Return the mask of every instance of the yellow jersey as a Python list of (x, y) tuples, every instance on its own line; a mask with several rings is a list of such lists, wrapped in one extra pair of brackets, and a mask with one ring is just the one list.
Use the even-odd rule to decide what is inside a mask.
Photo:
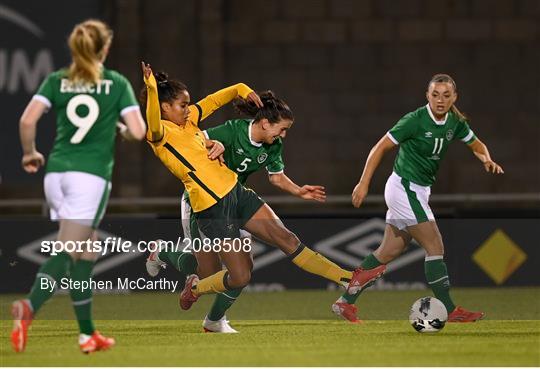
[[(156, 79), (152, 75), (145, 81), (147, 88), (147, 109), (146, 113), (148, 126), (147, 139), (154, 153), (173, 174), (182, 181), (188, 193), (193, 211), (199, 212), (212, 206), (232, 190), (237, 182), (237, 174), (216, 160), (209, 160), (204, 135), (198, 126), (200, 122), (220, 107), (229, 102), (239, 95), (244, 98), (253, 91), (244, 84), (239, 84), (226, 88), (208, 96), (204, 99), (189, 107), (190, 111), (188, 119), (184, 125), (180, 126), (170, 121), (161, 119)], [(151, 141), (154, 134), (163, 132), (162, 138), (158, 141)]]

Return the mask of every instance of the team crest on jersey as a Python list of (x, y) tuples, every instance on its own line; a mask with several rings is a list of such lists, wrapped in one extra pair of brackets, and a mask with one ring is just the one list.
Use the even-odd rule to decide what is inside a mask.
[(261, 154), (257, 157), (257, 160), (260, 165), (261, 164), (265, 162), (268, 156), (268, 154), (267, 153), (263, 153)]
[(453, 130), (449, 129), (446, 133), (446, 139), (449, 141), (451, 141), (454, 135), (454, 134)]

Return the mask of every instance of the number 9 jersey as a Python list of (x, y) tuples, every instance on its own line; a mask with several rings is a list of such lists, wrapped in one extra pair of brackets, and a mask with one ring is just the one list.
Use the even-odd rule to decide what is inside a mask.
[(135, 109), (139, 109), (133, 90), (128, 80), (118, 72), (102, 68), (102, 78), (97, 84), (81, 83), (73, 83), (67, 77), (67, 70), (62, 70), (52, 73), (46, 78), (33, 98), (39, 100), (49, 108), (53, 107), (57, 113), (56, 137), (53, 148), (48, 158), (46, 169), (46, 173), (75, 171), (89, 173), (103, 178), (110, 182), (114, 161), (114, 154), (116, 130), (116, 124), (119, 117)]

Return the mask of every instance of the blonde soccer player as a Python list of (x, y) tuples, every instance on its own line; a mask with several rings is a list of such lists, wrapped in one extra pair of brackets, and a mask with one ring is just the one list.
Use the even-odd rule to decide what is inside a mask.
[[(75, 26), (68, 39), (72, 62), (69, 68), (59, 70), (48, 75), (27, 106), (20, 120), (20, 138), (23, 151), (22, 166), (27, 173), (36, 173), (45, 163), (45, 158), (36, 148), (35, 140), (37, 123), (42, 115), (52, 108), (57, 112), (56, 138), (45, 167), (44, 190), (50, 213), (51, 220), (59, 222), (58, 242), (84, 241), (95, 237), (94, 232), (105, 212), (111, 188), (111, 178), (114, 161), (115, 139), (118, 120), (121, 116), (127, 125), (122, 132), (127, 139), (141, 140), (145, 133), (145, 125), (131, 85), (124, 76), (102, 66), (110, 50), (113, 33), (106, 24), (98, 20), (87, 20)], [(81, 252), (61, 252), (51, 257), (41, 266), (29, 295), (24, 299), (13, 302), (12, 310), (14, 325), (11, 338), (13, 349), (18, 353), (25, 350), (29, 326), (41, 307), (55, 292), (41, 288), (40, 281), (44, 278), (57, 284), (67, 275), (74, 282), (89, 281), (98, 254), (89, 249)], [(71, 289), (70, 294), (80, 330), (79, 345), (82, 352), (87, 353), (110, 348), (115, 344), (114, 339), (103, 336), (95, 329), (92, 317), (92, 290), (83, 288), (81, 283), (81, 289)]]

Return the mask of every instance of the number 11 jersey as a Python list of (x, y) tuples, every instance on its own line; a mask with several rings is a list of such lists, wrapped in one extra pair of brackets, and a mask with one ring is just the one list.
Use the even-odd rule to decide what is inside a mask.
[(57, 113), (56, 136), (53, 148), (48, 158), (46, 172), (57, 172), (76, 171), (90, 173), (110, 181), (114, 162), (114, 154), (116, 130), (116, 124), (120, 116), (132, 110), (139, 109), (132, 87), (128, 80), (118, 72), (102, 68), (102, 77), (97, 84), (89, 83), (74, 83), (67, 78), (67, 70), (63, 69), (50, 74), (43, 82), (33, 98), (39, 100), (49, 108), (53, 107)]
[(477, 138), (466, 121), (462, 120), (450, 110), (442, 121), (437, 121), (433, 115), (428, 104), (402, 117), (397, 123), (387, 134), (388, 138), (400, 147), (393, 169), (396, 174), (407, 180), (422, 186), (431, 186), (435, 181), (440, 162), (445, 157), (449, 143), (457, 139), (467, 144), (471, 144)]

